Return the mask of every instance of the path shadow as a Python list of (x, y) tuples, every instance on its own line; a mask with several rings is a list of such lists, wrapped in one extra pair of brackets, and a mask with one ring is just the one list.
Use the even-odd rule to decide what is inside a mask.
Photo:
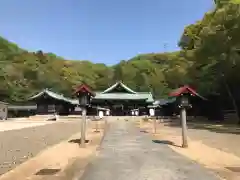
[(61, 171), (61, 169), (57, 169), (47, 168), (46, 169), (42, 169), (38, 171), (35, 175), (54, 175), (59, 172)]
[(240, 167), (224, 167), (227, 169), (233, 172), (240, 173)]
[[(75, 143), (79, 144), (81, 141), (80, 137), (79, 139), (72, 139), (67, 142), (71, 143)], [(88, 143), (89, 141), (90, 140), (85, 140), (85, 143)]]
[(96, 130), (92, 131), (95, 133), (100, 133), (102, 131)]
[(169, 145), (177, 147), (182, 147), (178, 145), (177, 145), (171, 141), (167, 140), (152, 140), (153, 143), (160, 144)]
[[(240, 127), (237, 125), (233, 125), (223, 124), (211, 122), (187, 122), (187, 125), (188, 129), (195, 129), (206, 130), (217, 133), (224, 133), (240, 135)], [(164, 124), (164, 126), (175, 127), (181, 127), (181, 124), (179, 120), (175, 120)]]
[(144, 133), (148, 133), (148, 131), (144, 130), (140, 130), (140, 132)]

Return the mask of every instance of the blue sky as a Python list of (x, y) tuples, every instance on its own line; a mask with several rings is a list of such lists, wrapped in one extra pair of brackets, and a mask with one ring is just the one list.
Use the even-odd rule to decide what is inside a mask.
[[(1, 24), (0, 35), (24, 48), (32, 51), (41, 50), (48, 52), (52, 52), (67, 59), (80, 60), (90, 60), (97, 63), (115, 64), (121, 60), (126, 60), (140, 53), (163, 52), (164, 50), (171, 51), (178, 49), (177, 44), (185, 26), (202, 18), (205, 12), (213, 8), (212, 0), (113, 0), (20, 0), (6, 0), (1, 2), (0, 11)], [(163, 47), (166, 43), (166, 48)]]

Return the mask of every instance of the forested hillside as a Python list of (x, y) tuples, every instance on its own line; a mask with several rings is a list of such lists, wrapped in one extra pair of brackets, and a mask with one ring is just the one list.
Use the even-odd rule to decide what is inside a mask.
[(187, 76), (189, 83), (196, 87), (205, 95), (218, 95), (223, 99), (230, 101), (234, 105), (234, 99), (239, 107), (240, 103), (239, 91), (240, 77), (238, 73), (240, 70), (240, 41), (239, 37), (240, 33), (240, 5), (233, 3), (228, 3), (218, 3), (216, 8), (211, 12), (206, 13), (202, 20), (185, 28), (184, 33), (180, 40), (179, 45), (183, 50), (183, 56), (188, 62), (193, 64), (187, 69)]
[[(178, 53), (166, 54), (155, 54), (141, 55), (127, 61), (122, 61), (117, 65), (110, 67), (103, 64), (95, 64), (88, 61), (78, 60), (66, 60), (51, 53), (45, 53), (41, 51), (35, 52), (28, 52), (2, 38), (0, 40), (0, 60), (1, 64), (0, 68), (1, 78), (0, 94), (2, 100), (10, 102), (13, 101), (21, 101), (33, 94), (45, 88), (49, 88), (57, 92), (66, 94), (70, 96), (73, 91), (73, 88), (83, 82), (87, 83), (91, 87), (96, 90), (103, 90), (118, 80), (122, 80), (129, 86), (138, 91), (147, 91), (151, 90), (157, 96), (166, 95), (169, 88), (177, 87), (179, 76), (177, 73), (184, 73), (183, 68), (184, 64), (181, 65), (181, 68), (175, 67), (174, 62), (180, 62), (180, 60), (176, 58)], [(175, 73), (169, 73), (173, 71)]]
[(35, 52), (28, 52), (0, 37), (0, 73), (1, 83), (0, 90), (1, 100), (8, 101), (20, 101), (34, 93), (45, 88), (49, 88), (57, 92), (71, 95), (73, 88), (82, 82), (89, 84), (94, 90), (101, 90), (106, 88), (117, 80), (122, 80), (128, 85), (137, 91), (152, 91), (156, 97), (160, 97), (167, 96), (169, 91), (183, 84), (190, 84), (201, 92), (204, 96), (217, 95), (227, 99), (231, 99), (231, 95), (239, 105), (240, 99), (238, 94), (240, 81), (240, 52), (240, 8), (238, 4), (226, 3), (218, 3), (215, 9), (205, 14), (202, 20), (188, 26), (183, 29), (184, 32), (179, 41), (180, 51), (171, 53), (145, 54), (136, 56), (129, 60), (123, 60), (119, 63), (110, 67), (103, 64), (94, 64), (89, 61), (75, 60), (66, 60), (51, 53), (45, 53), (41, 51)]

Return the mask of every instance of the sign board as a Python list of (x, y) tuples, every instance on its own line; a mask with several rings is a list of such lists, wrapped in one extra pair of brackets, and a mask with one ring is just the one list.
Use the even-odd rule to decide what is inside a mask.
[(134, 111), (131, 111), (131, 115), (134, 116)]
[(139, 111), (137, 110), (135, 110), (135, 115), (138, 116), (139, 115)]
[(152, 109), (149, 109), (149, 112), (150, 116), (155, 116), (155, 112), (154, 109), (150, 108)]
[(57, 113), (55, 112), (54, 114), (56, 121), (59, 120), (59, 117)]
[(99, 115), (100, 119), (102, 119), (104, 115), (103, 116), (103, 111), (99, 111)]

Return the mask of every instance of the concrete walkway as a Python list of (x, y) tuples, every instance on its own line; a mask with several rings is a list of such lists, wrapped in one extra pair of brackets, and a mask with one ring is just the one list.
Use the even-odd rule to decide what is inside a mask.
[(111, 122), (111, 126), (102, 144), (99, 154), (93, 162), (88, 167), (80, 180), (194, 180), (192, 179), (201, 180), (217, 180), (218, 178), (213, 174), (199, 165), (174, 152), (166, 145), (153, 143), (148, 135), (141, 132), (129, 121), (120, 121)]

